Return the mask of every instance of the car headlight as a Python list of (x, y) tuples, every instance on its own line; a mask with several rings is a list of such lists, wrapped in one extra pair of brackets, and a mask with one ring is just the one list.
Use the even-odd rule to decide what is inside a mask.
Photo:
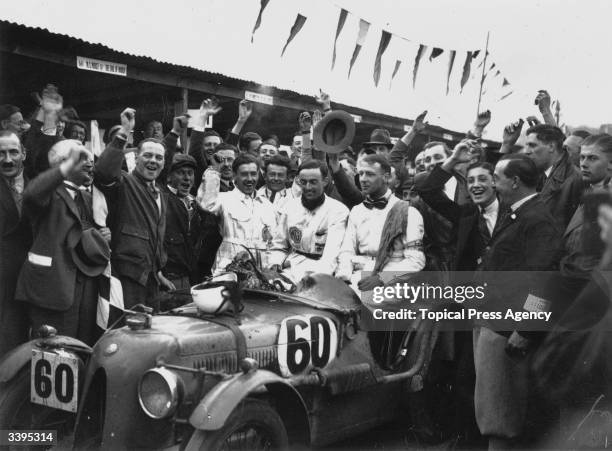
[(183, 393), (182, 384), (178, 376), (173, 372), (165, 368), (161, 367), (151, 369), (145, 372), (141, 378), (138, 388), (138, 396), (140, 405), (144, 412), (150, 417), (154, 419), (161, 419), (171, 416), (177, 408)]

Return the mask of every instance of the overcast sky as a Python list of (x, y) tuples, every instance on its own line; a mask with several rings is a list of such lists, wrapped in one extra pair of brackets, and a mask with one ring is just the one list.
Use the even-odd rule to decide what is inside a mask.
[[(502, 76), (487, 81), (481, 107), (492, 109), (493, 119), (487, 137), (498, 140), (506, 123), (538, 112), (533, 102), (538, 89), (547, 89), (562, 105), (561, 123), (596, 126), (611, 122), (612, 85), (610, 81), (612, 34), (608, 31), (612, 10), (612, 2), (605, 0), (518, 1), (514, 0), (429, 0), (422, 2), (391, 0), (271, 0), (252, 44), (249, 37), (259, 9), (259, 0), (188, 0), (128, 2), (124, 0), (85, 3), (74, 0), (23, 0), (4, 4), (1, 18), (32, 26), (38, 26), (131, 53), (150, 56), (160, 60), (181, 64), (313, 95), (321, 88), (329, 92), (335, 101), (411, 119), (427, 108), (429, 122), (456, 130), (468, 129), (476, 113), (480, 73), (476, 66), (484, 54), (473, 64), (471, 79), (460, 94), (459, 84), (466, 50), (484, 49), (487, 31), (490, 31), (489, 57), (502, 72)], [(418, 44), (441, 47), (447, 51), (432, 62), (423, 57), (417, 78), (416, 89), (412, 89), (412, 71)], [(372, 24), (350, 80), (346, 77), (355, 42), (360, 17)], [(382, 61), (381, 81), (377, 89), (374, 85), (372, 72), (382, 28), (394, 34)], [(330, 70), (333, 43), (340, 7), (346, 8), (350, 13), (339, 39), (336, 67)], [(301, 32), (289, 46), (283, 58), (279, 56), (298, 12), (308, 18)], [(458, 51), (451, 76), (450, 93), (446, 95), (447, 52), (452, 49)], [(398, 58), (402, 64), (395, 80), (390, 84), (391, 73)], [(500, 87), (504, 76), (512, 83), (509, 89)], [(502, 101), (498, 100), (511, 89), (514, 93)]]

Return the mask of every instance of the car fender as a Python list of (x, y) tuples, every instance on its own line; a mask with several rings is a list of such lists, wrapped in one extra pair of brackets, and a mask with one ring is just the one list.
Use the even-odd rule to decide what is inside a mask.
[(286, 396), (292, 394), (303, 408), (303, 412), (306, 412), (306, 406), (299, 392), (284, 379), (272, 372), (265, 370), (256, 370), (246, 373), (238, 373), (216, 384), (199, 403), (191, 415), (189, 421), (194, 428), (204, 430), (216, 430), (220, 429), (237, 405), (250, 393), (263, 386), (270, 386), (272, 392), (279, 392), (272, 387), (283, 387), (282, 393)]
[(68, 336), (54, 336), (52, 337), (35, 339), (21, 345), (11, 350), (0, 360), (0, 383), (6, 383), (16, 376), (21, 369), (30, 362), (32, 355), (32, 349), (41, 349), (68, 348), (75, 351), (91, 354), (92, 348), (79, 340)]

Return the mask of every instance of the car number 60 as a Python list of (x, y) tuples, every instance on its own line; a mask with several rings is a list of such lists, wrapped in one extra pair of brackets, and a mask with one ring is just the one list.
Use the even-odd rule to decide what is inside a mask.
[(64, 410), (75, 412), (77, 403), (78, 359), (75, 355), (68, 353), (64, 355), (48, 352), (32, 350), (32, 364), (31, 401), (35, 403)]
[(278, 357), (281, 374), (286, 377), (304, 372), (314, 367), (323, 368), (329, 364), (335, 357), (338, 343), (336, 324), (330, 319), (325, 317), (312, 315), (301, 315), (283, 319), (280, 329), (278, 343)]

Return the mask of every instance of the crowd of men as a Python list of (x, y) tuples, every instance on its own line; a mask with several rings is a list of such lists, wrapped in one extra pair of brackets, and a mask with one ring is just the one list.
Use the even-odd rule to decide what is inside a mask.
[[(88, 130), (74, 109), (65, 107), (56, 87), (48, 84), (30, 121), (25, 121), (18, 106), (0, 105), (0, 356), (34, 336), (41, 325), (50, 324), (59, 332), (93, 344), (99, 335), (95, 325), (100, 276), (109, 272), (120, 281), (126, 309), (142, 303), (159, 309), (160, 291), (187, 288), (222, 270), (247, 248), (261, 267), (281, 271), (296, 282), (311, 273), (325, 273), (343, 279), (361, 293), (389, 283), (395, 272), (414, 273), (421, 271), (549, 271), (557, 274), (553, 285), (562, 293), (550, 308), (558, 320), (593, 282), (592, 275), (608, 260), (606, 246), (612, 246), (610, 210), (604, 210), (600, 218), (603, 242), (584, 233), (593, 229), (585, 216), (584, 193), (608, 186), (612, 165), (612, 136), (576, 131), (567, 137), (553, 121), (548, 93), (540, 91), (537, 100), (544, 122), (531, 117), (522, 143), (523, 119), (505, 127), (500, 149), (483, 147), (481, 137), (490, 120), (490, 112), (481, 113), (464, 139), (451, 150), (446, 143), (433, 141), (414, 151), (415, 136), (426, 131), (425, 112), (415, 119), (412, 129), (394, 143), (387, 129), (377, 129), (356, 153), (350, 146), (329, 154), (313, 147), (312, 127), (334, 114), (329, 95), (321, 93), (321, 112), (299, 114), (289, 153), (281, 151), (278, 137), (242, 131), (254, 110), (248, 101), (239, 102), (237, 122), (224, 139), (204, 124), (221, 110), (214, 98), (203, 101), (187, 144), (178, 145), (190, 119), (185, 115), (174, 117), (172, 130), (164, 134), (161, 122), (148, 123), (143, 141), (131, 146), (137, 111), (127, 107), (105, 134), (105, 148), (97, 160), (86, 146)], [(545, 335), (497, 329), (495, 323), (485, 323), (461, 339), (464, 351), (458, 358), (470, 361), (474, 375), (459, 383), (472, 390), (474, 409), (464, 406), (492, 448), (537, 442), (539, 429), (534, 432), (533, 407), (542, 407), (533, 391), (530, 357), (536, 352)], [(502, 297), (488, 301), (487, 309), (495, 310), (509, 301)], [(362, 278), (361, 271), (373, 274)]]

